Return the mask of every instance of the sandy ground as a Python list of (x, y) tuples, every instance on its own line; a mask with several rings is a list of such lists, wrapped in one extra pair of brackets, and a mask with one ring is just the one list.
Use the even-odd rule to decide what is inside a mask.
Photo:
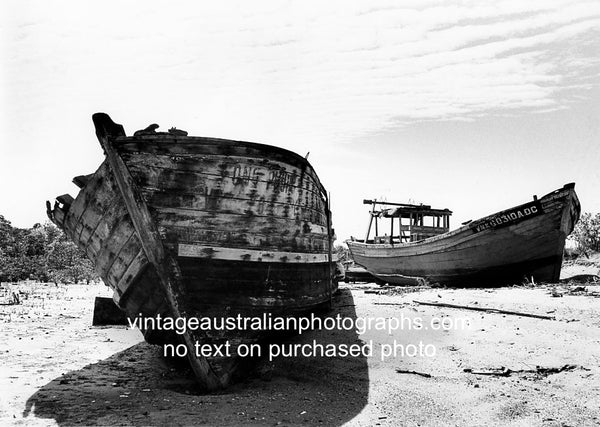
[[(162, 358), (161, 348), (144, 344), (139, 331), (120, 327), (91, 327), (94, 296), (111, 296), (104, 286), (21, 284), (11, 286), (10, 292), (22, 291), (21, 305), (0, 305), (0, 425), (346, 425), (359, 426), (384, 425), (452, 425), (571, 426), (600, 425), (600, 299), (592, 294), (600, 291), (600, 286), (586, 285), (584, 291), (571, 292), (579, 284), (491, 289), (434, 289), (382, 291), (374, 284), (343, 285), (330, 315), (358, 318), (402, 319), (403, 327), (390, 334), (374, 327), (362, 334), (351, 331), (314, 331), (289, 339), (286, 343), (372, 343), (374, 350), (372, 357), (307, 358), (303, 357), (259, 360), (245, 378), (220, 394), (200, 394), (184, 364)], [(552, 320), (418, 305), (415, 300), (499, 308), (556, 317)], [(598, 263), (566, 264), (562, 275), (598, 274)], [(405, 351), (421, 343), (436, 351), (428, 356), (400, 354), (401, 345)], [(398, 344), (398, 353), (382, 360), (381, 345)], [(563, 372), (549, 373), (537, 368), (564, 368)], [(426, 326), (418, 331), (413, 327), (418, 318)], [(420, 372), (431, 377), (410, 373), (397, 373), (397, 369)], [(504, 376), (483, 374), (504, 371)]]

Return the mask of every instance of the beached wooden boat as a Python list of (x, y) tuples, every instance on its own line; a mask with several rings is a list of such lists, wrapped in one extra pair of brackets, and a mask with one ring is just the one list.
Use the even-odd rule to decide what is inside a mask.
[[(115, 124), (104, 112), (93, 115), (96, 132), (107, 158), (93, 175), (75, 177), (74, 181), (81, 189), (77, 197), (60, 196), (54, 205), (47, 203), (49, 217), (87, 254), (105, 283), (114, 290), (114, 300), (130, 318), (192, 318), (256, 318), (263, 315), (288, 316), (328, 305), (337, 286), (332, 249), (333, 234), (327, 193), (307, 159), (287, 150), (257, 143), (188, 136), (186, 132), (174, 128), (166, 132), (156, 132), (157, 124), (128, 137), (121, 125)], [(188, 331), (180, 335), (146, 325), (143, 331), (147, 341), (159, 344), (178, 342), (186, 345), (190, 363), (201, 385), (210, 390), (227, 386), (240, 362), (236, 350), (240, 344), (249, 345), (265, 338), (265, 331), (233, 330)], [(207, 357), (195, 357), (194, 345), (199, 344), (229, 345), (230, 357), (213, 352)]]
[[(521, 283), (525, 280), (540, 282), (555, 282), (559, 280), (565, 240), (580, 217), (580, 205), (572, 183), (533, 201), (481, 218), (449, 232), (449, 218), (452, 212), (423, 206), (394, 204), (389, 208), (376, 209), (378, 202), (366, 201), (373, 205), (370, 215), (370, 225), (364, 240), (350, 239), (347, 243), (355, 261), (381, 280), (396, 284), (409, 284), (412, 277), (422, 277), (436, 283), (454, 286), (486, 286), (516, 283)], [(392, 223), (384, 228), (380, 224), (382, 220)], [(371, 229), (375, 229), (375, 236), (370, 238)], [(379, 235), (384, 229), (387, 234)], [(431, 218), (432, 224), (426, 225)]]

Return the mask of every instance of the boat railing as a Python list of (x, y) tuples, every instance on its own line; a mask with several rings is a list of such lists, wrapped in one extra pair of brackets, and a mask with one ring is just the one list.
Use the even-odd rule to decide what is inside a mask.
[[(415, 205), (387, 202), (379, 202), (375, 200), (364, 200), (363, 203), (373, 205), (370, 214), (370, 220), (364, 242), (378, 244), (399, 244), (423, 240), (449, 231), (449, 218), (453, 212), (447, 209), (433, 209), (428, 205)], [(376, 205), (383, 206), (376, 210)]]

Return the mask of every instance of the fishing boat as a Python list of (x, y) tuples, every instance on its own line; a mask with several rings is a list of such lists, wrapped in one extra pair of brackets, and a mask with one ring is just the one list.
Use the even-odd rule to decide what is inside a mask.
[(346, 242), (355, 262), (383, 281), (394, 284), (411, 284), (417, 276), (434, 283), (452, 286), (490, 286), (523, 282), (524, 280), (538, 282), (555, 282), (559, 280), (565, 241), (579, 219), (580, 205), (572, 182), (538, 199), (535, 195), (532, 201), (498, 212), (475, 221), (469, 221), (456, 230), (449, 231), (449, 219), (452, 213), (449, 209), (433, 209), (429, 206), (378, 202), (374, 200), (364, 200), (371, 205), (369, 226), (364, 240), (351, 239)]
[[(91, 259), (104, 282), (114, 290), (114, 302), (132, 319), (213, 319), (213, 324), (230, 319), (255, 319), (261, 316), (293, 316), (329, 305), (337, 284), (332, 248), (333, 234), (328, 196), (315, 171), (305, 158), (285, 149), (263, 144), (212, 138), (187, 136), (187, 132), (174, 128), (158, 133), (156, 123), (130, 136), (105, 113), (93, 114), (96, 133), (106, 157), (95, 173), (73, 178), (80, 191), (76, 198), (66, 195), (59, 196), (54, 204), (47, 202), (48, 215)], [(221, 389), (230, 383), (242, 360), (236, 349), (266, 340), (269, 331), (242, 329), (186, 330), (182, 333), (147, 322), (140, 322), (146, 341), (157, 344), (176, 343), (181, 344), (200, 385), (209, 390)], [(197, 352), (206, 345), (227, 346), (227, 352)]]

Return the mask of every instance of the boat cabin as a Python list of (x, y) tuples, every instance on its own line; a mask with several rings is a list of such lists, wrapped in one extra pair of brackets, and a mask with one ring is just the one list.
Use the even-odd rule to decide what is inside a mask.
[(387, 202), (379, 202), (375, 200), (363, 200), (363, 204), (371, 204), (370, 219), (364, 242), (380, 244), (398, 244), (423, 240), (449, 231), (449, 219), (453, 212), (448, 209), (433, 209), (427, 205), (416, 205)]

